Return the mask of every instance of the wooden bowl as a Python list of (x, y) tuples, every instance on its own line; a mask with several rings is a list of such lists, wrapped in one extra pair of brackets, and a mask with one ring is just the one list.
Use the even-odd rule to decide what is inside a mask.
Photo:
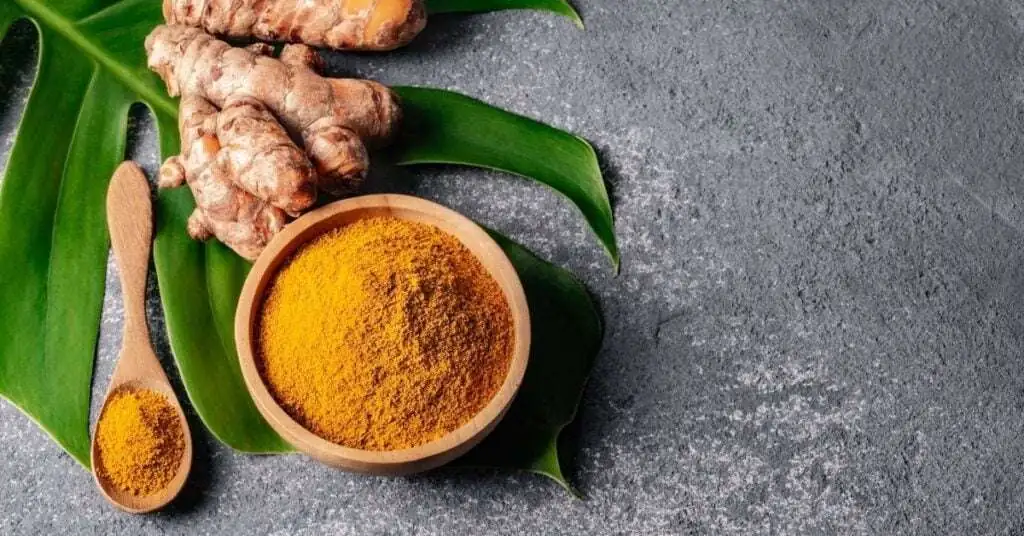
[[(383, 194), (357, 197), (338, 201), (306, 214), (290, 224), (271, 241), (255, 263), (242, 289), (235, 318), (235, 337), (243, 377), (257, 408), (273, 429), (298, 450), (330, 466), (356, 472), (381, 475), (400, 475), (424, 471), (444, 464), (467, 452), (493, 430), (510, 406), (523, 378), (527, 366), (531, 334), (528, 308), (522, 285), (512, 264), (499, 246), (483, 229), (467, 218), (438, 204), (410, 196)], [(267, 287), (283, 264), (304, 244), (326, 232), (364, 218), (386, 216), (433, 225), (455, 237), (476, 256), (502, 289), (511, 311), (515, 341), (509, 371), (498, 392), (478, 414), (459, 428), (438, 439), (416, 447), (391, 451), (372, 451), (341, 446), (318, 436), (298, 423), (278, 404), (269, 391), (257, 367), (256, 352), (257, 321)]]

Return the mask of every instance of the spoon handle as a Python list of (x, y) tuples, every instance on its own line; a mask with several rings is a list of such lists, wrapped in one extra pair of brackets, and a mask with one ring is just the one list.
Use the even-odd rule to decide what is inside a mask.
[(134, 162), (126, 161), (119, 166), (112, 177), (107, 194), (107, 215), (112, 247), (120, 278), (125, 310), (124, 347), (130, 343), (148, 345), (149, 337), (145, 311), (145, 293), (153, 224), (149, 185), (141, 169)]

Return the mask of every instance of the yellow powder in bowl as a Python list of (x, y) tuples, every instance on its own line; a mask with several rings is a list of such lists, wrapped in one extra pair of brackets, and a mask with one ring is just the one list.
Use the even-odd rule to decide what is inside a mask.
[(510, 365), (514, 343), (511, 313), (501, 288), (472, 253), (455, 238), (433, 226), (389, 217), (364, 219), (325, 234), (302, 246), (271, 282), (260, 315), (256, 357), (260, 372), (272, 395), (294, 419), (315, 434), (343, 446), (375, 451), (396, 450), (424, 444), (458, 428), (482, 410), (501, 387)]
[(96, 436), (99, 474), (102, 478), (119, 490), (138, 496), (146, 496), (165, 488), (177, 473), (185, 448), (185, 436), (176, 410), (163, 395), (146, 389), (116, 391), (106, 403), (97, 425)]

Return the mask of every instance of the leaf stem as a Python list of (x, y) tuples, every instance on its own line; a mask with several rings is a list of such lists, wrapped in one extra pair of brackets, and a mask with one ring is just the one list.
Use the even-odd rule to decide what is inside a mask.
[(74, 44), (87, 54), (95, 61), (108, 70), (123, 84), (160, 111), (173, 117), (176, 113), (176, 106), (167, 96), (142, 82), (137, 74), (112, 58), (107, 52), (86, 37), (78, 28), (75, 23), (56, 12), (39, 0), (14, 0), (20, 7), (32, 17), (38, 18), (37, 24), (43, 24)]

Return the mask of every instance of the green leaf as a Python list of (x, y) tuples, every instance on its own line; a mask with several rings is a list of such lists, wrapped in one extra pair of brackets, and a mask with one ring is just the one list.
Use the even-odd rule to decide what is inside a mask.
[(430, 14), (478, 12), (485, 12), (515, 9), (526, 9), (548, 11), (564, 16), (572, 20), (578, 27), (583, 28), (583, 21), (577, 12), (567, 0), (427, 0), (427, 9)]
[[(39, 69), (0, 187), (0, 253), (6, 261), (0, 267), (0, 393), (32, 417), (81, 464), (88, 465), (90, 384), (102, 299), (108, 243), (103, 202), (110, 174), (123, 157), (128, 108), (143, 101), (155, 114), (164, 157), (177, 152), (176, 105), (145, 65), (143, 39), (161, 19), (159, 2), (148, 0), (14, 0), (0, 1), (0, 37), (19, 16), (31, 19), (40, 30)], [(200, 244), (187, 239), (184, 223), (194, 204), (186, 188), (159, 194), (154, 258), (172, 349), (193, 406), (212, 433), (228, 445), (248, 452), (280, 452), (289, 449), (259, 416), (241, 381), (232, 336), (233, 309), (249, 265), (217, 243)], [(536, 326), (535, 357), (522, 396), (497, 432), (518, 449), (497, 449), (488, 440), (469, 459), (486, 465), (519, 467), (542, 472), (562, 481), (555, 444), (560, 430), (570, 418), (601, 336), (593, 307), (581, 286), (569, 276), (502, 238), (502, 243), (521, 272), (536, 319), (551, 318)], [(412, 117), (430, 126), (437, 135), (451, 135), (446, 144), (422, 137), (420, 145), (406, 145), (407, 153), (423, 162), (435, 161), (476, 165), (531, 176), (562, 191), (578, 204), (617, 261), (607, 199), (591, 147), (579, 138), (448, 92), (403, 87)], [(580, 344), (569, 353), (558, 346), (546, 352), (549, 324), (577, 334)], [(545, 371), (571, 375), (563, 393), (544, 393)], [(557, 169), (534, 163), (550, 158), (553, 150), (558, 161), (582, 165), (560, 178)], [(535, 137), (539, 143), (516, 143), (521, 136)], [(467, 117), (483, 130), (461, 126)], [(466, 144), (475, 135), (491, 139)]]
[[(159, 3), (148, 0), (68, 0), (55, 6), (36, 0), (0, 3), (0, 31), (21, 15), (29, 17), (40, 29), (40, 70), (0, 189), (0, 253), (25, 261), (0, 264), (0, 316), (18, 321), (0, 324), (0, 392), (33, 418), (82, 464), (88, 466), (88, 426), (90, 386), (103, 292), (108, 242), (103, 203), (108, 177), (123, 157), (127, 112), (132, 103), (143, 101), (155, 113), (165, 154), (176, 152), (176, 105), (145, 65), (143, 38), (162, 20)], [(173, 287), (176, 282), (201, 284), (200, 290), (162, 292), (173, 351), (194, 407), (216, 437), (241, 450), (265, 452), (287, 448), (258, 415), (240, 380), (231, 333), (210, 332), (208, 326), (222, 326), (232, 315), (238, 287), (245, 274), (233, 256), (218, 245), (199, 245), (185, 239), (177, 250), (161, 237), (172, 228), (159, 228), (156, 248), (171, 252), (156, 258), (161, 287)], [(171, 218), (181, 210), (192, 210), (188, 191), (161, 194), (157, 211), (159, 220)]]
[(15, 4), (5, 3), (0, 6), (0, 39), (3, 38), (11, 24), (21, 16), (22, 14)]
[[(50, 27), (37, 23), (40, 38), (38, 73), (20, 125), (0, 189), (0, 256), (5, 260), (0, 267), (0, 349), (0, 393), (33, 418), (82, 465), (89, 465), (89, 396), (104, 286), (108, 244), (104, 205), (106, 186), (113, 169), (123, 158), (128, 109), (134, 97), (111, 73), (83, 54), (68, 39)], [(7, 3), (0, 12), (0, 26), (6, 28), (13, 19), (13, 7)]]
[(457, 461), (458, 465), (520, 468), (550, 477), (571, 492), (575, 492), (566, 480), (559, 462), (558, 441), (563, 429), (573, 421), (588, 376), (603, 340), (603, 328), (600, 316), (584, 286), (568, 272), (540, 259), (526, 249), (498, 233), (490, 232), (512, 261), (523, 284), (531, 314), (532, 342), (530, 360), (522, 386), (511, 408), (497, 428), (478, 446)]
[(409, 135), (397, 145), (395, 154), (398, 164), (459, 164), (494, 169), (534, 179), (564, 195), (580, 210), (611, 258), (616, 272), (620, 266), (610, 202), (594, 150), (589, 143), (579, 137), (528, 118), (512, 114), (461, 94), (437, 89), (417, 87), (395, 87), (403, 102), (404, 129)]

